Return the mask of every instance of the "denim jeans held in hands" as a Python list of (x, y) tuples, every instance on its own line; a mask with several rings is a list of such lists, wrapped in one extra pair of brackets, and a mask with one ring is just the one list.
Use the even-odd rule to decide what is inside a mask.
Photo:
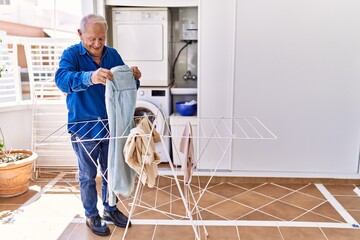
[(114, 77), (112, 81), (107, 81), (106, 85), (105, 98), (110, 134), (108, 168), (109, 166), (108, 176), (109, 198), (109, 205), (114, 206), (117, 201), (116, 195), (120, 194), (127, 197), (132, 193), (135, 183), (136, 172), (128, 166), (125, 161), (123, 151), (126, 141), (126, 136), (128, 136), (133, 125), (133, 119), (136, 105), (137, 91), (136, 82), (134, 78), (133, 73), (127, 65), (117, 66), (111, 69)]

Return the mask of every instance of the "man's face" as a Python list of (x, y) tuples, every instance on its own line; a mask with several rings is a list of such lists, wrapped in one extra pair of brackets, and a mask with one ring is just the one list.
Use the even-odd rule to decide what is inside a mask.
[(101, 57), (104, 45), (105, 45), (106, 37), (106, 26), (103, 24), (99, 23), (95, 23), (95, 24), (90, 23), (86, 25), (85, 32), (80, 32), (82, 31), (78, 30), (79, 35), (82, 42), (87, 51), (94, 57)]

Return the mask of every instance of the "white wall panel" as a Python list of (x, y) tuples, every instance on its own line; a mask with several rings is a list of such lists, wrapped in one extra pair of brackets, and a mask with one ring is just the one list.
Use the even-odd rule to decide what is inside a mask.
[[(203, 118), (232, 117), (232, 100), (234, 72), (234, 64), (235, 4), (236, 0), (226, 1), (207, 1), (205, 0), (200, 2), (199, 25), (199, 52), (198, 57), (199, 65), (198, 70), (199, 74), (198, 85), (198, 94), (199, 104), (198, 117)], [(217, 165), (219, 155), (217, 143), (213, 142), (208, 146), (203, 158), (200, 162), (200, 168), (213, 168)], [(220, 169), (229, 169), (230, 166), (229, 155), (227, 155), (220, 165)], [(204, 147), (206, 140), (201, 140), (200, 149)]]
[(360, 132), (360, 91), (360, 1), (322, 0), (291, 1), (283, 0), (243, 0), (237, 4), (236, 39), (236, 59), (234, 107), (234, 116), (253, 115), (257, 116), (267, 124), (280, 139), (276, 141), (260, 142), (238, 142), (233, 149), (233, 160), (232, 169), (251, 171), (275, 171), (284, 172), (290, 176), (294, 173), (313, 173), (314, 177), (318, 173), (333, 173), (356, 174), (358, 170), (358, 164)]
[(22, 105), (24, 106), (5, 107), (0, 108), (0, 127), (4, 135), (6, 145), (7, 149), (31, 149), (32, 124), (32, 109), (30, 105)]

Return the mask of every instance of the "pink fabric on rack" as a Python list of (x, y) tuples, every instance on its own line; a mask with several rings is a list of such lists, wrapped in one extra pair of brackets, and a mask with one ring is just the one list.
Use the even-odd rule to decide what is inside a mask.
[(194, 160), (195, 158), (194, 153), (193, 138), (192, 127), (189, 121), (185, 126), (184, 128), (182, 137), (180, 143), (180, 152), (184, 154), (185, 156), (184, 161), (181, 168), (184, 173), (184, 180), (185, 184), (189, 184), (191, 181), (194, 167), (195, 169), (195, 164)]

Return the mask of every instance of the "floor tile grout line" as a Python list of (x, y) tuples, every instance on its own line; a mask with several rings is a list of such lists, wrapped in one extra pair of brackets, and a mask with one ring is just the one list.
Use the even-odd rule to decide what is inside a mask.
[[(111, 232), (110, 236), (110, 235), (108, 240), (112, 240), (112, 239), (115, 239), (113, 237), (115, 237), (116, 228), (117, 228), (117, 226), (114, 227), (114, 229)], [(116, 238), (115, 238), (116, 239)]]
[(154, 240), (155, 238), (157, 227), (157, 225), (155, 225), (154, 228), (151, 240)]
[(259, 185), (248, 189), (244, 187), (240, 186), (242, 185), (239, 186), (233, 183), (228, 183), (234, 186), (240, 187), (239, 188), (244, 190), (244, 192), (238, 194), (232, 197), (230, 198), (232, 198), (245, 193), (248, 192), (253, 191), (253, 190), (261, 187), (269, 183), (266, 182), (265, 183), (259, 184)]
[[(274, 198), (270, 196), (264, 195), (266, 194), (260, 193), (255, 191), (255, 193), (257, 193), (258, 194), (269, 198), (273, 200), (259, 207), (252, 211), (252, 212), (257, 211), (261, 211), (260, 209), (273, 203), (277, 201), (280, 201), (281, 203), (281, 199), (282, 199), (292, 194), (297, 191), (302, 189), (306, 186), (302, 186), (304, 187), (298, 189), (298, 190), (292, 190), (291, 192), (284, 195), (278, 198)], [(278, 218), (279, 220), (279, 217), (277, 217), (271, 214), (268, 213), (266, 214), (274, 218)], [(241, 217), (248, 215), (246, 214), (242, 216)], [(279, 187), (281, 187), (282, 186), (277, 186)], [(272, 184), (271, 182), (270, 184)], [(274, 185), (276, 186), (278, 185)]]
[[(156, 187), (156, 192), (161, 192), (165, 194), (169, 194), (169, 196), (174, 197), (174, 200), (169, 201), (159, 205), (155, 205), (153, 208), (157, 208), (163, 206), (164, 206), (169, 203), (175, 202), (181, 199), (176, 195), (161, 188)], [(151, 208), (152, 205), (151, 205), (145, 202), (147, 201), (142, 200), (143, 195), (149, 194), (153, 192), (146, 192), (142, 194), (141, 195), (140, 199), (138, 199), (139, 204), (135, 204), (138, 206), (142, 206), (142, 204), (147, 205), (149, 205), (145, 207), (147, 208)], [(134, 197), (133, 195), (129, 200), (133, 199)], [(124, 199), (123, 201), (125, 201)], [(156, 204), (156, 202), (154, 203)]]
[(324, 195), (325, 199), (316, 197), (305, 193), (299, 192), (302, 190), (311, 185), (313, 184), (309, 183), (300, 188), (295, 190), (273, 183), (272, 183), (273, 185), (287, 189), (292, 191), (294, 192), (288, 195), (290, 195), (294, 193), (297, 193), (317, 199), (323, 201), (322, 203), (316, 206), (309, 210), (304, 208), (287, 202), (283, 200), (280, 200), (283, 198), (279, 198), (278, 201), (283, 203), (306, 211), (306, 212), (291, 220), (292, 221), (309, 212), (310, 212), (316, 215), (327, 218), (327, 219), (332, 220), (336, 222), (340, 222), (340, 221), (324, 215), (319, 213), (313, 212), (312, 210), (316, 207), (321, 205), (327, 202), (326, 200), (327, 200), (325, 196)]
[[(233, 197), (226, 197), (225, 199), (221, 201), (206, 207), (202, 208), (204, 210), (211, 212), (211, 213), (216, 215), (220, 217), (224, 217), (220, 215), (213, 212), (208, 209), (209, 208), (225, 201), (228, 200), (232, 201), (238, 204), (240, 204), (247, 207), (246, 205), (239, 203), (231, 199)], [(255, 188), (247, 189), (237, 185), (230, 183), (226, 183), (228, 184), (236, 187), (240, 189), (244, 189), (245, 191), (242, 193), (248, 192), (262, 186), (267, 184), (265, 183), (263, 183), (258, 186), (254, 187)], [(208, 192), (217, 196), (223, 197), (223, 196), (211, 191), (210, 189), (216, 186), (223, 184), (224, 183), (219, 183), (217, 184), (209, 187), (205, 189), (203, 189), (203, 192)], [(237, 195), (236, 196), (243, 194), (241, 193)], [(202, 190), (199, 190), (199, 192), (202, 192)], [(265, 213), (263, 214), (268, 214), (266, 213)], [(225, 219), (227, 219), (226, 216)], [(275, 218), (277, 218), (276, 216)]]
[[(214, 206), (227, 200), (231, 200), (235, 202), (237, 203), (239, 203), (234, 200), (231, 199), (235, 198), (237, 196), (244, 194), (248, 192), (251, 192), (252, 190), (267, 184), (268, 183), (264, 183), (251, 189), (245, 189), (245, 191), (234, 196), (230, 197), (225, 197), (219, 194), (208, 189), (205, 190), (205, 192), (209, 192), (207, 193), (212, 194), (219, 197), (224, 198), (224, 199), (219, 202), (213, 204), (206, 207), (204, 207), (202, 208), (207, 210), (207, 208)], [(262, 195), (266, 197), (267, 197), (271, 199), (274, 199), (265, 195)], [(255, 192), (257, 194), (261, 195), (263, 194)], [(219, 185), (223, 183), (218, 184)], [(245, 204), (244, 206), (246, 206)]]
[(256, 189), (261, 187), (269, 183), (263, 183), (259, 185), (249, 189), (247, 189), (244, 187), (238, 186), (232, 183), (230, 183), (230, 184), (238, 187), (243, 190), (245, 191), (238, 194), (228, 198), (231, 199), (232, 199), (238, 196), (245, 194), (249, 192), (251, 192), (258, 193), (253, 191)]
[[(210, 210), (209, 209), (200, 207), (200, 208), (202, 211), (206, 211), (221, 218), (226, 219), (223, 221), (231, 221), (229, 219), (225, 217), (220, 215), (217, 213)], [(214, 206), (213, 204), (212, 206)], [(215, 221), (217, 221), (216, 219)]]
[(289, 187), (287, 187), (283, 185), (280, 183), (271, 182), (270, 184), (271, 184), (278, 187), (283, 188), (287, 190), (293, 191), (297, 191), (305, 188), (309, 186), (310, 185), (312, 184), (310, 183), (305, 184), (301, 184), (302, 186), (297, 189), (293, 189)]
[[(280, 221), (272, 221), (250, 220), (203, 220), (202, 224), (200, 224), (200, 221), (193, 221), (199, 224), (196, 226), (202, 226), (203, 223), (205, 226), (248, 226), (253, 227), (257, 226), (266, 227), (308, 227), (312, 228), (316, 227), (325, 228), (353, 229), (353, 227), (346, 223), (341, 223), (319, 222), (302, 222)], [(192, 223), (188, 220), (171, 220), (171, 221), (164, 219), (132, 219), (132, 225), (161, 225), (184, 226), (190, 226)], [(80, 219), (78, 220), (72, 222), (86, 223), (85, 219)], [(109, 222), (110, 225), (114, 223)]]
[[(319, 197), (306, 193), (299, 191), (297, 191), (297, 193), (310, 197), (320, 200), (326, 200), (323, 198)], [(304, 188), (299, 189), (301, 190), (306, 189), (308, 187), (314, 184), (310, 183)]]
[(282, 240), (285, 240), (283, 235), (280, 229), (280, 226), (277, 226), (277, 229), (280, 235)]
[(317, 215), (321, 217), (326, 218), (329, 220), (331, 220), (335, 222), (341, 223), (342, 222), (336, 219), (325, 215), (320, 213), (315, 212), (311, 211), (313, 210), (318, 207), (319, 207), (324, 204), (328, 202), (329, 201), (323, 200), (325, 201), (312, 208), (308, 210), (306, 210), (306, 212), (291, 220), (292, 221), (293, 221), (302, 216), (306, 214), (307, 213), (311, 213)]
[[(78, 227), (80, 223), (78, 220), (76, 223), (76, 225), (68, 235), (66, 238), (66, 240), (68, 240), (75, 231), (77, 227), (78, 229)], [(73, 224), (73, 221), (72, 222)]]
[[(250, 206), (246, 205), (242, 203), (237, 202), (231, 199), (227, 199), (223, 201), (229, 200), (245, 207), (250, 208), (253, 210), (237, 218), (233, 221), (244, 221), (239, 219), (248, 215), (252, 213), (257, 211), (263, 214), (279, 220), (280, 221), (284, 221), (286, 220), (272, 215), (269, 213), (263, 211), (258, 208), (254, 208)], [(201, 207), (202, 210), (205, 210), (217, 216), (228, 220), (231, 221), (231, 220), (224, 216), (222, 216), (219, 214), (208, 209), (209, 208), (218, 204), (214, 204), (205, 208), (206, 207)]]
[[(279, 217), (273, 215), (269, 213), (263, 211), (260, 209), (264, 207), (268, 205), (266, 204), (256, 208), (252, 207), (236, 201), (234, 200), (231, 201), (237, 202), (236, 203), (248, 208), (253, 209), (249, 212), (244, 214), (237, 218), (238, 219), (242, 218), (246, 216), (255, 212), (259, 212), (269, 216), (273, 218), (277, 219), (281, 221), (285, 221), (285, 220)], [(270, 204), (276, 201), (277, 200), (274, 200), (270, 202), (268, 203)]]
[[(243, 215), (238, 218), (240, 218), (247, 215), (252, 213), (256, 211), (258, 211), (264, 214), (280, 220), (284, 220), (282, 219), (277, 217), (262, 211), (258, 208), (254, 208), (252, 207), (236, 201), (237, 200), (233, 200), (233, 198), (247, 192), (251, 192), (253, 190), (245, 190), (244, 192), (239, 194), (232, 197), (227, 197), (223, 200), (214, 204), (210, 205), (206, 207), (201, 207), (202, 209), (207, 211), (222, 218), (229, 219), (224, 216), (222, 216), (208, 209), (210, 208), (226, 201), (230, 201), (248, 208), (253, 209), (250, 212)], [(224, 197), (214, 192), (209, 191), (207, 190), (208, 192), (217, 196)], [(264, 183), (259, 186), (252, 188), (253, 189), (264, 185), (267, 183)], [(271, 199), (273, 198), (268, 197)], [(255, 193), (257, 193), (256, 191)], [(259, 195), (261, 195), (260, 193)], [(263, 207), (262, 205), (261, 207)]]
[[(195, 202), (196, 206), (200, 201), (205, 193), (206, 192), (210, 190), (207, 189), (211, 188), (210, 189), (216, 186), (219, 186), (223, 184), (224, 183), (219, 183), (214, 186), (207, 186), (210, 184), (211, 180), (212, 179), (209, 179), (204, 187), (200, 189), (198, 193), (199, 193), (199, 199), (198, 197), (196, 204)], [(216, 193), (215, 193), (217, 195), (222, 197), (224, 197), (220, 195)], [(226, 197), (224, 201), (229, 198)], [(213, 193), (215, 192), (211, 192), (211, 191), (209, 192)], [(221, 202), (223, 202), (222, 200)]]
[(327, 236), (321, 227), (319, 227), (320, 230), (326, 239), (327, 240), (329, 240)]
[[(311, 195), (300, 192), (302, 190), (306, 188), (311, 185), (310, 183), (300, 188), (295, 190), (287, 188), (284, 187), (276, 184), (273, 184), (273, 185), (284, 188), (285, 189), (291, 190), (292, 192), (285, 195), (277, 199), (280, 201), (286, 203), (282, 200), (280, 200), (292, 194), (299, 193), (299, 194), (303, 194), (310, 197), (316, 198), (318, 197), (315, 197)], [(324, 199), (319, 198), (317, 199), (324, 201)], [(293, 204), (289, 204), (289, 203), (287, 204), (291, 205)], [(296, 205), (292, 205), (294, 206), (296, 206)]]
[[(226, 199), (231, 200), (241, 205), (253, 209), (250, 212), (243, 215), (238, 218), (239, 219), (252, 213), (258, 211), (262, 213), (278, 219), (281, 220), (285, 221), (285, 220), (272, 215), (262, 211), (260, 209), (276, 201), (278, 201), (288, 205), (291, 206), (298, 208), (305, 211), (304, 213), (297, 217), (292, 220), (291, 221), (305, 214), (310, 212), (314, 214), (319, 215), (333, 221), (338, 222), (340, 222), (338, 220), (319, 214), (315, 212), (311, 212), (313, 211), (311, 210), (325, 203), (327, 201), (321, 198), (317, 198), (322, 201), (324, 202), (309, 210), (293, 204), (285, 202), (286, 201), (280, 200), (282, 199), (288, 195), (290, 195), (296, 193), (304, 194), (305, 193), (299, 192), (302, 190), (311, 185), (312, 184), (307, 184), (297, 189), (291, 189), (275, 184), (274, 185), (274, 186), (281, 187), (285, 189), (292, 191), (286, 195), (279, 198), (273, 198), (262, 193), (254, 192), (255, 193), (261, 195), (263, 195), (272, 199), (274, 200), (270, 202), (257, 208), (254, 208), (250, 206), (240, 203), (234, 200), (232, 200), (235, 196), (230, 198)], [(243, 194), (241, 193), (237, 195), (235, 195), (237, 196)], [(206, 210), (212, 212), (206, 208), (205, 207)], [(246, 191), (244, 192), (248, 192), (250, 191)], [(305, 194), (305, 195), (309, 195), (307, 194)], [(312, 197), (311, 194), (310, 197)], [(213, 206), (216, 204), (212, 205)]]
[[(136, 214), (137, 215), (139, 215), (147, 211), (155, 211), (159, 212), (163, 214), (166, 212), (159, 210), (158, 211), (158, 207), (166, 206), (169, 202), (166, 202), (162, 204), (158, 205), (154, 207), (150, 207), (153, 206), (148, 204), (144, 201), (139, 201), (144, 203), (140, 204), (136, 204), (136, 206), (141, 208), (148, 209), (144, 211)], [(171, 202), (175, 202), (181, 200), (177, 195), (173, 194), (170, 192), (168, 192), (163, 189), (156, 188), (158, 189), (155, 191), (160, 191), (164, 193), (172, 195), (172, 196), (176, 197), (176, 199), (171, 201)], [(170, 212), (169, 214), (164, 214), (167, 216), (173, 219), (175, 219), (168, 215), (176, 215)], [(144, 205), (148, 205), (149, 206), (144, 206)], [(181, 216), (185, 218), (187, 217)]]
[[(278, 201), (283, 203), (287, 205), (295, 207), (306, 211), (302, 214), (301, 214), (295, 218), (290, 221), (293, 221), (302, 216), (310, 212), (311, 213), (322, 216), (323, 217), (327, 218), (336, 222), (341, 222), (337, 220), (327, 216), (311, 211), (321, 205), (322, 205), (327, 202), (326, 199), (316, 198), (322, 201), (321, 203), (310, 209), (307, 209), (300, 206), (294, 205), (296, 204), (289, 203), (283, 200), (279, 199)], [(303, 187), (298, 189), (299, 190), (293, 190), (296, 191), (292, 193), (298, 193), (302, 194), (302, 193), (298, 191), (301, 190), (309, 186), (309, 184)], [(312, 197), (310, 194), (309, 197)]]
[(287, 190), (292, 191), (292, 193), (297, 193), (302, 194), (306, 196), (307, 196), (321, 200), (325, 200), (323, 199), (306, 193), (304, 193), (300, 191), (307, 188), (307, 187), (312, 185), (312, 183), (309, 183), (299, 188), (294, 190), (295, 189), (288, 188), (284, 186), (274, 183), (270, 183), (273, 185)]
[(326, 218), (330, 220), (332, 220), (336, 222), (341, 223), (341, 221), (335, 219), (319, 213), (311, 211), (318, 207), (326, 203), (328, 201), (324, 200), (323, 201), (323, 202), (308, 210), (302, 214), (291, 220), (292, 221), (294, 221), (300, 217), (303, 216), (308, 213), (312, 213), (319, 216)]
[(323, 184), (315, 184), (315, 185), (319, 190), (326, 198), (329, 202), (335, 209), (343, 218), (348, 224), (359, 227), (359, 225), (357, 221), (351, 216), (337, 200), (326, 188)]
[[(172, 220), (177, 219), (171, 216), (172, 215), (182, 218), (187, 218), (186, 216), (182, 216), (169, 212), (163, 211), (158, 209), (158, 207), (165, 206), (168, 204), (169, 204), (169, 202), (165, 202), (165, 203), (159, 205), (155, 205), (153, 208), (152, 205), (148, 204), (144, 201), (139, 200), (139, 202), (143, 202), (144, 203), (140, 204), (134, 204), (138, 207), (146, 209), (145, 211), (136, 214), (133, 216), (138, 215), (140, 215), (148, 211), (155, 211), (165, 215), (171, 219), (168, 220)], [(160, 187), (156, 186), (156, 192), (160, 191), (164, 193), (168, 194), (176, 198), (175, 200), (170, 201), (170, 204), (177, 201), (182, 200), (177, 195), (172, 193), (172, 191), (169, 192), (163, 189), (164, 188), (158, 188)], [(172, 189), (172, 187), (176, 184), (170, 184), (170, 189)], [(141, 205), (143, 204), (148, 205), (148, 206)], [(141, 197), (139, 198), (142, 198), (142, 194)], [(147, 194), (146, 192), (145, 194)]]
[[(242, 218), (250, 214), (255, 212), (259, 212), (263, 214), (279, 220), (280, 221), (284, 221), (286, 220), (279, 217), (275, 216), (271, 214), (261, 210), (257, 208), (255, 210), (255, 207), (252, 211), (243, 215), (236, 219), (238, 219)], [(242, 221), (241, 219), (240, 221)]]
[[(271, 203), (277, 200), (279, 200), (284, 198), (298, 191), (299, 190), (290, 190), (292, 191), (288, 193), (281, 196), (277, 198), (270, 196), (269, 196), (265, 194), (260, 192), (255, 191), (253, 192), (263, 196), (267, 197), (273, 200), (274, 201), (269, 202)], [(275, 186), (277, 186), (271, 183), (269, 183)], [(276, 187), (280, 187), (282, 186), (278, 186)], [(303, 188), (298, 189), (300, 190)]]
[[(208, 211), (208, 208), (215, 206), (228, 200), (231, 200), (231, 197), (225, 197), (215, 192), (213, 192), (208, 189), (203, 189), (203, 191), (200, 190), (200, 191), (196, 193), (202, 192), (206, 192), (210, 194), (212, 194), (218, 197), (221, 197), (222, 199), (222, 200), (206, 207), (202, 207), (202, 209), (204, 209)], [(200, 203), (200, 196), (197, 202), (197, 205), (199, 201)], [(201, 198), (203, 197), (202, 195)]]
[[(293, 221), (307, 213), (309, 213), (309, 212), (314, 214), (328, 219), (338, 223), (340, 223), (342, 222), (338, 220), (322, 214), (314, 212), (312, 210), (319, 206), (320, 206), (327, 202), (327, 201), (322, 199), (323, 201), (323, 202), (314, 207), (310, 209), (309, 210), (280, 200), (278, 201), (285, 204), (305, 210), (305, 212), (297, 217), (291, 220), (292, 221)], [(285, 221), (285, 220), (278, 217), (276, 217), (268, 213), (261, 210), (260, 208), (265, 207), (263, 206), (256, 208), (249, 206), (242, 203), (237, 202), (237, 203), (249, 208), (253, 209), (253, 210), (243, 215), (236, 219), (244, 218), (243, 217), (248, 215), (252, 213), (257, 211), (269, 216), (273, 217), (279, 219), (277, 220)], [(235, 201), (234, 199), (233, 201)]]
[[(165, 215), (172, 219), (177, 219), (174, 217), (183, 218), (187, 218), (187, 216), (183, 215), (185, 216), (180, 215), (167, 211), (160, 210), (156, 208), (149, 207), (145, 207), (142, 205), (134, 205), (137, 207), (143, 208), (147, 210), (148, 211), (154, 211)], [(145, 212), (141, 212), (139, 215), (142, 213), (143, 213)]]
[[(252, 190), (268, 184), (270, 183), (263, 183), (261, 185), (245, 191), (244, 192), (234, 196), (230, 198), (226, 198), (226, 200), (231, 200), (236, 203), (241, 205), (252, 209), (253, 210), (239, 217), (238, 219), (248, 215), (254, 212), (258, 211), (264, 214), (274, 218), (277, 219), (284, 221), (285, 220), (262, 211), (261, 212), (260, 208), (264, 207), (276, 201), (277, 199), (270, 196), (265, 195), (265, 194), (254, 191)], [(232, 199), (242, 194), (246, 193), (248, 192), (252, 192), (261, 196), (267, 197), (268, 198), (273, 200), (270, 202), (257, 208), (254, 208), (238, 202)], [(217, 195), (219, 194), (214, 193)], [(205, 209), (208, 211), (210, 210)], [(212, 205), (213, 206), (217, 204)]]
[[(238, 219), (242, 218), (250, 214), (255, 212), (259, 212), (263, 214), (267, 215), (273, 218), (275, 218), (281, 221), (285, 221), (286, 220), (279, 217), (273, 215), (269, 213), (263, 211), (260, 209), (264, 207), (269, 205), (266, 204), (256, 208), (254, 208), (250, 206), (246, 205), (242, 203), (236, 202), (237, 203), (244, 206), (252, 209), (253, 210), (249, 212), (244, 214), (237, 218)], [(272, 201), (268, 203), (270, 204), (276, 201), (276, 200)], [(234, 199), (233, 201), (235, 201)]]
[(241, 240), (240, 235), (239, 227), (236, 225), (236, 229), (238, 240)]
[[(257, 194), (261, 196), (266, 197), (273, 200), (274, 198), (271, 197), (261, 193), (254, 191), (255, 189), (267, 184), (268, 183), (264, 183), (260, 185), (250, 189), (245, 189), (245, 191), (236, 195), (233, 196), (228, 199), (233, 199), (241, 195), (243, 195), (247, 193), (251, 192), (255, 194)], [(235, 201), (237, 200), (232, 200)], [(213, 193), (212, 191), (211, 193)], [(216, 194), (215, 192), (214, 194)]]

